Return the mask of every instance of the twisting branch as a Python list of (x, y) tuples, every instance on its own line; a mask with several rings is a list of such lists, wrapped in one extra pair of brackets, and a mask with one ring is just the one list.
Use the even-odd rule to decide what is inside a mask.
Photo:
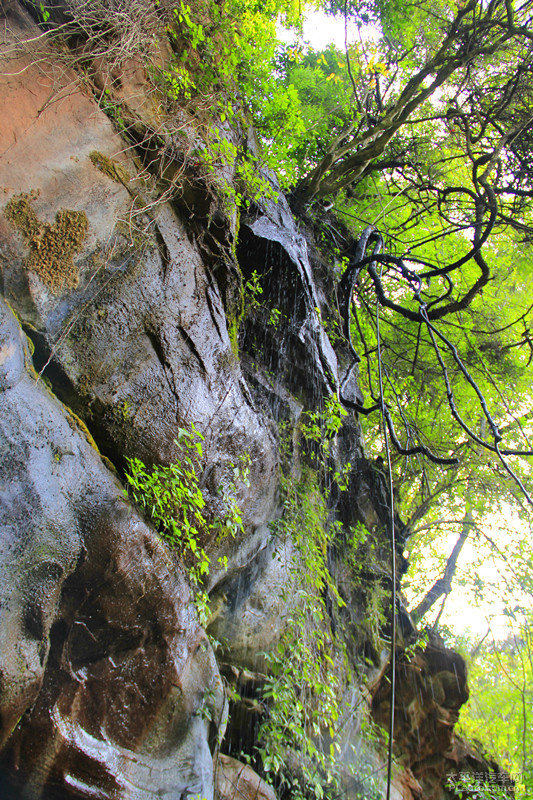
[[(384, 239), (374, 226), (368, 225), (355, 244), (351, 261), (340, 282), (339, 289), (340, 310), (343, 322), (343, 332), (354, 360), (341, 383), (339, 395), (342, 403), (360, 413), (366, 415), (381, 409), (392, 442), (401, 455), (422, 454), (434, 463), (452, 465), (458, 464), (457, 458), (440, 458), (423, 445), (407, 448), (402, 447), (396, 434), (390, 411), (382, 395), (368, 408), (345, 397), (344, 388), (360, 358), (354, 348), (350, 330), (352, 301), (356, 280), (365, 266), (374, 284), (379, 303), (397, 311), (427, 328), (444, 379), (448, 404), (451, 414), (468, 436), (481, 447), (497, 454), (505, 470), (518, 486), (529, 504), (533, 506), (533, 500), (521, 480), (503, 457), (507, 455), (533, 456), (533, 450), (502, 449), (499, 445), (502, 438), (481, 390), (461, 359), (455, 346), (433, 323), (431, 317), (435, 318), (435, 313), (431, 314), (422, 296), (422, 284), (421, 275), (409, 269), (401, 258), (381, 253)], [(457, 408), (447, 369), (437, 339), (444, 344), (465, 379), (474, 391), (492, 432), (493, 445), (476, 434), (462, 417)], [(393, 302), (386, 296), (381, 277), (377, 275), (376, 263), (391, 265), (401, 278), (407, 281), (419, 306), (416, 312)], [(469, 255), (489, 273), (480, 251), (480, 241), (486, 241), (485, 232), (481, 233), (480, 222), (484, 211), (475, 194), (476, 200), (476, 232), (473, 249)], [(483, 180), (483, 186), (491, 212), (490, 228), (493, 224), (493, 197), (487, 183)], [(449, 314), (471, 294), (475, 284), (460, 301), (451, 302), (446, 305)], [(371, 254), (366, 255), (368, 249), (373, 246)]]
[[(420, 444), (413, 447), (405, 448), (401, 445), (395, 430), (391, 414), (382, 395), (375, 404), (367, 408), (345, 397), (343, 393), (345, 387), (360, 359), (353, 345), (351, 333), (351, 309), (354, 287), (361, 270), (370, 259), (369, 272), (371, 267), (375, 270), (375, 260), (380, 252), (383, 245), (383, 238), (374, 225), (369, 225), (364, 230), (355, 245), (353, 257), (341, 280), (339, 287), (339, 302), (343, 324), (343, 332), (347, 341), (354, 360), (347, 372), (341, 384), (340, 391), (340, 399), (343, 404), (365, 415), (381, 409), (383, 414), (391, 441), (398, 452), (403, 455), (423, 454), (434, 463), (445, 465), (457, 465), (457, 458), (445, 458), (437, 456), (426, 447)], [(371, 257), (365, 257), (366, 249), (374, 245)]]

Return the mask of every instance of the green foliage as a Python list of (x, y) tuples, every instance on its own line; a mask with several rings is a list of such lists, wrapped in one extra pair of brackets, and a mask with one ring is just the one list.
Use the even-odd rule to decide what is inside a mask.
[[(356, 624), (358, 641), (370, 644), (371, 648), (375, 653), (380, 653), (383, 649), (384, 643), (382, 632), (387, 623), (386, 610), (390, 605), (390, 593), (380, 580), (383, 568), (380, 562), (380, 554), (376, 538), (363, 524), (359, 523), (351, 528), (345, 545), (342, 549), (342, 560), (348, 569), (352, 594), (364, 608), (364, 612)], [(369, 577), (372, 573), (375, 577), (374, 581)]]
[(347, 74), (345, 56), (332, 45), (322, 53), (283, 45), (277, 50), (276, 62), (278, 73), (275, 90), (269, 92), (268, 101), (254, 109), (255, 124), (265, 150), (274, 157), (283, 186), (292, 186), (325, 155), (332, 140), (348, 124), (354, 119), (354, 109), (352, 93)]
[[(172, 125), (177, 105), (192, 112), (188, 117), (203, 144), (186, 156), (202, 178), (210, 178), (231, 211), (264, 198), (275, 199), (275, 189), (259, 167), (275, 167), (284, 187), (298, 187), (300, 201), (331, 194), (337, 211), (356, 237), (367, 224), (377, 224), (385, 236), (385, 252), (403, 257), (410, 270), (434, 272), (422, 282), (421, 296), (431, 309), (469, 298), (438, 323), (484, 396), (510, 447), (526, 447), (532, 434), (529, 369), (533, 353), (529, 291), (533, 234), (531, 140), (531, 36), (528, 6), (516, 7), (511, 3), (402, 2), (398, 0), (328, 1), (330, 11), (348, 15), (348, 24), (375, 23), (378, 39), (360, 41), (343, 52), (330, 45), (321, 53), (298, 45), (280, 46), (275, 31), (280, 16), (297, 28), (300, 9), (295, 0), (179, 0), (165, 22), (173, 56), (164, 67), (155, 67), (146, 37), (133, 35), (134, 53), (149, 54), (149, 72), (158, 88), (173, 148), (178, 136)], [(480, 602), (489, 587), (477, 568), (487, 556), (482, 543), (497, 511), (508, 516), (508, 501), (526, 533), (526, 511), (518, 492), (509, 487), (500, 459), (471, 442), (450, 411), (446, 398), (452, 396), (464, 422), (483, 439), (488, 438), (477, 395), (450, 352), (413, 318), (419, 302), (404, 274), (384, 263), (380, 275), (383, 292), (412, 316), (381, 307), (379, 340), (384, 378), (383, 393), (404, 447), (422, 443), (441, 456), (457, 455), (457, 467), (443, 468), (417, 457), (394, 458), (393, 473), (411, 538), (409, 589), (414, 602), (425, 591), (431, 567), (437, 577), (446, 565), (440, 538), (471, 512), (479, 553), (473, 578), (458, 572), (457, 580), (469, 585), (474, 602)], [(326, 562), (333, 532), (318, 485), (306, 475), (302, 485), (285, 484), (285, 514), (278, 533), (294, 543), (294, 605), (278, 653), (271, 654), (270, 717), (263, 731), (263, 753), (270, 772), (283, 773), (289, 749), (302, 753), (307, 783), (319, 795), (330, 780), (334, 755), (318, 743), (339, 725), (342, 649), (333, 643), (324, 597), (340, 606)], [(202, 589), (210, 564), (204, 548), (210, 536), (235, 535), (243, 525), (235, 499), (238, 482), (246, 478), (247, 464), (232, 465), (233, 476), (222, 493), (227, 518), (208, 520), (200, 485), (201, 439), (180, 430), (181, 461), (168, 467), (149, 467), (132, 458), (127, 478), (132, 496), (187, 565), (205, 620), (206, 596)], [(361, 358), (361, 386), (367, 401), (376, 402), (380, 393), (377, 371), (376, 283), (364, 271), (358, 282), (353, 338)], [(324, 473), (346, 411), (332, 394), (319, 409), (304, 412), (299, 426), (310, 459)], [(460, 261), (487, 218), (494, 195), (497, 221), (483, 252), (491, 279), (473, 293), (480, 272), (479, 258)], [(508, 538), (505, 557), (523, 566), (517, 584), (522, 592), (533, 567), (526, 535)], [(374, 541), (357, 529), (347, 556), (355, 583), (363, 554), (372, 564)], [(108, 87), (99, 102), (125, 136), (132, 125), (121, 102)], [(79, 27), (106, 51), (116, 33), (98, 15)], [(378, 642), (385, 602), (378, 580), (367, 602), (373, 624), (370, 637)], [(385, 443), (378, 414), (362, 419), (370, 453), (381, 454)], [(231, 131), (245, 131), (253, 120), (261, 143), (259, 154), (241, 145)], [(246, 307), (262, 306), (260, 281), (254, 272), (245, 287)], [(530, 469), (522, 456), (509, 456), (508, 463), (524, 483), (531, 480)], [(349, 242), (333, 229), (336, 244), (331, 257), (338, 263)], [(328, 475), (346, 492), (349, 465)], [(335, 319), (325, 327), (333, 343), (342, 343), (343, 336)], [(281, 322), (278, 308), (264, 308), (268, 324), (274, 329)], [(44, 22), (50, 19), (45, 3), (34, 0)], [(458, 261), (462, 263), (452, 274), (434, 271)], [(118, 63), (132, 53), (126, 45), (120, 57), (112, 46)], [(515, 660), (506, 667), (513, 676), (520, 665)], [(478, 689), (489, 696), (486, 675)], [(130, 409), (125, 405), (116, 412), (126, 418)], [(324, 678), (334, 663), (331, 682)]]
[(206, 503), (199, 483), (201, 464), (203, 456), (202, 435), (192, 426), (191, 432), (179, 427), (176, 443), (180, 450), (180, 460), (168, 466), (155, 465), (149, 468), (137, 458), (128, 458), (128, 471), (125, 476), (128, 484), (128, 494), (158, 530), (162, 537), (178, 555), (185, 565), (195, 594), (195, 602), (201, 624), (205, 626), (209, 617), (209, 599), (204, 587), (210, 568), (210, 560), (204, 548), (214, 534), (217, 538), (229, 535), (234, 536), (242, 530), (242, 519), (235, 499), (236, 483), (248, 481), (249, 460), (245, 458), (240, 466), (231, 465), (233, 476), (222, 495), (226, 510), (225, 516), (208, 521), (205, 511)]
[[(197, 49), (199, 44), (205, 41), (205, 34), (202, 24), (194, 21), (191, 17), (191, 9), (189, 5), (180, 0), (180, 4), (178, 8), (173, 8), (173, 13), (178, 27), (181, 28), (182, 35), (186, 38), (190, 46), (195, 50)], [(170, 31), (174, 37), (177, 35), (176, 30), (171, 27)]]
[(260, 308), (262, 304), (261, 301), (261, 296), (263, 293), (263, 289), (261, 285), (261, 278), (257, 271), (253, 270), (250, 277), (246, 282), (244, 288), (244, 304), (245, 308), (251, 310)]
[[(288, 559), (290, 580), (283, 597), (287, 609), (282, 622), (281, 639), (273, 651), (262, 654), (267, 664), (269, 677), (264, 686), (263, 699), (268, 713), (260, 729), (258, 748), (267, 777), (282, 794), (288, 793), (295, 798), (324, 797), (344, 791), (345, 781), (350, 780), (351, 791), (357, 800), (380, 800), (382, 788), (377, 775), (369, 769), (355, 742), (350, 745), (353, 751), (349, 760), (340, 756), (339, 742), (343, 742), (345, 725), (353, 731), (355, 715), (360, 738), (367, 744), (372, 741), (379, 748), (380, 736), (368, 716), (365, 702), (361, 697), (356, 705), (346, 690), (354, 681), (347, 651), (346, 630), (342, 617), (345, 602), (340, 596), (329, 566), (330, 555), (340, 534), (339, 526), (331, 520), (326, 501), (319, 487), (319, 476), (315, 470), (305, 467), (299, 479), (289, 476), (282, 477), (284, 508), (282, 518), (275, 523), (274, 530), (279, 542), (278, 550), (283, 551)], [(364, 561), (361, 557), (361, 547), (370, 547), (370, 536), (362, 526), (353, 530), (351, 540), (343, 545), (349, 569), (353, 568), (353, 593), (362, 594), (364, 585), (359, 572)], [(376, 590), (376, 605), (369, 601), (361, 624), (365, 626), (364, 636), (370, 636), (372, 629), (379, 638), (378, 627), (384, 620)]]
[(257, 159), (249, 153), (244, 153), (228, 138), (227, 134), (221, 127), (212, 126), (206, 137), (205, 147), (198, 153), (200, 161), (206, 168), (207, 173), (219, 184), (222, 195), (229, 211), (245, 206), (263, 199), (269, 199), (276, 200), (278, 195), (270, 180), (258, 168)]
[[(276, 777), (276, 781), (297, 797), (310, 796), (323, 797), (326, 786), (335, 782), (336, 739), (344, 710), (342, 700), (342, 681), (346, 679), (347, 669), (343, 644), (333, 636), (326, 597), (339, 609), (343, 604), (327, 567), (327, 553), (334, 531), (328, 526), (326, 505), (318, 489), (315, 474), (307, 470), (298, 484), (290, 478), (283, 479), (284, 513), (275, 528), (281, 547), (294, 548), (290, 568), (290, 582), (283, 595), (288, 608), (280, 642), (273, 652), (263, 654), (268, 664), (270, 673), (263, 696), (268, 705), (268, 717), (259, 730), (260, 752), (265, 772)], [(291, 753), (296, 753), (301, 769), (298, 776), (290, 769)]]
[(50, 11), (46, 7), (46, 3), (41, 0), (31, 0), (32, 5), (39, 11), (39, 15), (42, 22), (45, 23), (50, 19)]
[(229, 2), (221, 5), (211, 0), (196, 0), (189, 5), (180, 0), (180, 6), (174, 10), (174, 16), (167, 29), (175, 51), (173, 66), (162, 74), (172, 87), (176, 97), (181, 92), (188, 97), (208, 94), (213, 101), (216, 117), (223, 122), (242, 114), (243, 104), (254, 107), (263, 102), (274, 85), (272, 66), (277, 40), (275, 29), (276, 20), (282, 13), (290, 24), (296, 24), (299, 16), (294, 14), (294, 4), (285, 0), (276, 0), (260, 5), (253, 2)]
[(274, 73), (274, 58), (277, 42), (275, 28), (276, 20), (281, 13), (292, 25), (296, 20), (293, 2), (278, 0), (260, 6), (254, 3), (233, 3), (219, 4), (211, 0), (199, 0), (187, 6), (182, 0), (167, 28), (175, 55), (170, 64), (160, 71), (158, 79), (164, 95), (173, 102), (194, 103), (195, 115), (203, 117), (207, 132), (203, 134), (204, 146), (198, 152), (199, 159), (220, 190), (230, 209), (265, 198), (276, 199), (277, 195), (270, 181), (258, 168), (265, 162), (272, 167), (277, 166), (276, 153), (263, 153), (260, 160), (250, 151), (232, 143), (227, 123), (244, 127), (249, 125), (250, 113), (258, 120), (264, 116), (278, 116), (283, 105), (284, 127), (299, 124), (291, 113), (292, 105), (276, 80)]
[(533, 740), (531, 730), (531, 716), (533, 704), (533, 630), (527, 615), (517, 614), (509, 610), (509, 616), (515, 617), (515, 630), (503, 641), (488, 641), (479, 646), (470, 645), (474, 655), (466, 654), (469, 663), (468, 678), (471, 699), (461, 715), (460, 721), (461, 731), (466, 737), (480, 741), (487, 752), (491, 753), (510, 774), (518, 776), (516, 798), (528, 798), (533, 784)]
[(325, 7), (332, 15), (342, 15), (346, 13), (351, 20), (360, 25), (372, 25), (379, 28), (388, 40), (398, 46), (412, 47), (414, 45), (422, 46), (427, 39), (428, 34), (427, 27), (431, 26), (431, 33), (439, 32), (446, 21), (453, 17), (454, 5), (446, 0), (440, 0), (432, 5), (433, 13), (429, 7), (422, 3), (409, 2), (405, 0), (326, 0)]
[(329, 454), (332, 441), (341, 428), (343, 421), (349, 414), (335, 395), (331, 394), (324, 399), (322, 410), (303, 412), (301, 416), (300, 429), (305, 440), (320, 445), (320, 451), (314, 456), (323, 463), (324, 458)]
[[(225, 134), (217, 128), (229, 122), (247, 127), (252, 116), (256, 126), (268, 142), (261, 155), (260, 163), (278, 169), (285, 152), (284, 143), (287, 131), (304, 131), (295, 91), (280, 84), (275, 71), (277, 46), (276, 23), (280, 16), (291, 26), (298, 26), (300, 17), (299, 5), (287, 0), (272, 0), (268, 3), (242, 2), (217, 3), (212, 0), (197, 0), (189, 6), (181, 3), (167, 29), (176, 54), (171, 65), (161, 72), (161, 82), (166, 94), (174, 100), (194, 101), (205, 108), (205, 115), (214, 121), (204, 158), (208, 164), (222, 157), (226, 164), (236, 164), (237, 181), (243, 183), (244, 195), (237, 192), (232, 200), (241, 206), (245, 195), (254, 201), (262, 197), (276, 197), (268, 179), (258, 173), (258, 162), (250, 152), (226, 152)], [(287, 167), (283, 171), (287, 182), (296, 176), (287, 174)], [(235, 191), (228, 181), (225, 190), (230, 194)]]
[(236, 499), (237, 493), (242, 486), (250, 487), (250, 481), (249, 477), (251, 462), (250, 453), (242, 453), (237, 463), (229, 462), (230, 475), (227, 482), (219, 487), (219, 491), (226, 514), (222, 517), (215, 517), (212, 523), (213, 530), (217, 532), (217, 542), (229, 535), (234, 538), (243, 532), (243, 525), (241, 512)]

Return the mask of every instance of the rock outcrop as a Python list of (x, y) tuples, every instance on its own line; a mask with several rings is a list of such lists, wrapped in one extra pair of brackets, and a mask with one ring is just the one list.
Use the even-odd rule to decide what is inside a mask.
[[(2, 297), (0, 301), (0, 699), (3, 777), (16, 800), (201, 798), (276, 797), (258, 773), (220, 750), (228, 713), (225, 685), (233, 693), (226, 750), (243, 741), (255, 760), (256, 729), (269, 712), (262, 700), (264, 653), (275, 649), (296, 601), (287, 590), (297, 562), (291, 539), (277, 540), (270, 524), (283, 514), (280, 477), (299, 477), (322, 445), (315, 442), (303, 458), (301, 423), (306, 414), (323, 414), (350, 369), (344, 345), (332, 346), (320, 316), (329, 303), (306, 232), (299, 229), (284, 198), (256, 201), (239, 220), (217, 192), (216, 177), (207, 177), (164, 131), (166, 121), (147, 89), (142, 64), (132, 56), (107, 74), (101, 61), (90, 60), (79, 30), (63, 49), (52, 46), (35, 22), (35, 4), (7, 0), (1, 4), (5, 22), (0, 75), (0, 253)], [(381, 474), (366, 460), (359, 423), (353, 414), (336, 420), (321, 465), (342, 475), (345, 487), (327, 479), (325, 513), (335, 524), (336, 538), (323, 544), (323, 560), (348, 606), (335, 614), (327, 587), (322, 589), (329, 618), (319, 623), (330, 632), (342, 623), (350, 633), (345, 659), (366, 658), (374, 680), (385, 671), (386, 658), (363, 628), (366, 596), (391, 591), (391, 555), (387, 537), (388, 498)], [(238, 503), (242, 522), (229, 537), (210, 536), (202, 543), (211, 561), (209, 634), (219, 641), (224, 663), (222, 680), (210, 641), (198, 623), (185, 567), (125, 495), (123, 480), (128, 457), (164, 467), (180, 460), (179, 431), (194, 427), (203, 437), (200, 484), (211, 518)], [(466, 694), (464, 670), (449, 652), (436, 645), (402, 668), (417, 676), (415, 681), (399, 679), (397, 748), (405, 766), (392, 796), (436, 798), (446, 772), (452, 770), (453, 725)], [(360, 523), (375, 537), (371, 558), (356, 578), (342, 554), (351, 527)], [(362, 750), (358, 708), (370, 698), (357, 688), (344, 686), (346, 720), (343, 753)], [(74, 26), (77, 2), (55, 2), (48, 22)], [(168, 54), (154, 14), (146, 22), (155, 59)], [(385, 723), (387, 683), (382, 679), (373, 696), (375, 718)], [(354, 799), (365, 784), (346, 771), (345, 787)], [(368, 763), (383, 765), (380, 745), (369, 744)], [(260, 305), (245, 290), (255, 281), (264, 296)], [(356, 371), (344, 389), (357, 398)], [(412, 695), (427, 699), (414, 711)], [(195, 133), (183, 122), (189, 145)], [(274, 176), (262, 175), (276, 189)], [(243, 135), (225, 128), (227, 137)]]
[(48, 796), (49, 785), (64, 796), (153, 797), (154, 781), (161, 796), (171, 797), (193, 790), (209, 798), (212, 794), (209, 720), (224, 721), (224, 694), (215, 658), (191, 606), (186, 576), (157, 536), (127, 503), (121, 485), (100, 458), (90, 437), (32, 369), (26, 340), (11, 310), (1, 301), (1, 349), (0, 469), (2, 542), (1, 595), (1, 683), (3, 763), (10, 768), (13, 783), (28, 797)]

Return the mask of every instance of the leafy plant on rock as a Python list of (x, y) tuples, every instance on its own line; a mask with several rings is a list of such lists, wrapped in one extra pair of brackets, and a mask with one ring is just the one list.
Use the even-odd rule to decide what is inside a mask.
[[(236, 535), (242, 528), (242, 518), (231, 488), (236, 488), (234, 482), (222, 496), (227, 511), (223, 518), (216, 517), (209, 523), (206, 513), (206, 502), (200, 485), (201, 465), (203, 455), (202, 436), (193, 426), (190, 431), (179, 427), (176, 443), (180, 450), (180, 460), (167, 466), (159, 465), (148, 467), (138, 458), (127, 458), (128, 470), (125, 475), (128, 486), (128, 494), (155, 526), (161, 535), (184, 563), (195, 595), (195, 602), (201, 624), (205, 626), (209, 617), (209, 598), (204, 586), (210, 567), (210, 559), (204, 548), (212, 536)], [(242, 467), (234, 468), (234, 480), (246, 479), (246, 463)]]
[[(288, 549), (290, 581), (284, 592), (286, 610), (280, 641), (272, 652), (264, 653), (269, 675), (262, 694), (268, 712), (259, 732), (259, 752), (266, 775), (282, 794), (297, 798), (310, 797), (320, 798), (343, 791), (344, 782), (347, 778), (346, 766), (339, 757), (339, 744), (345, 735), (345, 727), (357, 710), (361, 727), (367, 724), (364, 701), (360, 699), (355, 710), (345, 691), (353, 678), (339, 615), (345, 604), (339, 593), (328, 564), (328, 553), (338, 532), (338, 526), (330, 520), (327, 504), (319, 488), (317, 473), (306, 466), (299, 480), (289, 477), (283, 478), (284, 512), (274, 529), (280, 548)], [(359, 797), (371, 800), (380, 796), (372, 774), (361, 781)], [(358, 757), (354, 755), (353, 764), (358, 765)]]
[[(259, 750), (265, 771), (279, 784), (296, 796), (305, 796), (311, 791), (317, 798), (322, 796), (326, 785), (334, 780), (335, 740), (342, 713), (341, 687), (342, 675), (346, 668), (342, 647), (334, 641), (326, 600), (328, 595), (338, 607), (343, 604), (328, 569), (326, 556), (331, 534), (328, 530), (326, 506), (310, 470), (298, 485), (290, 478), (283, 480), (284, 514), (274, 527), (281, 547), (287, 546), (293, 550), (290, 567), (290, 582), (283, 595), (288, 608), (281, 638), (273, 652), (264, 654), (271, 674), (262, 693), (268, 705), (267, 717), (259, 732)], [(299, 775), (290, 767), (291, 753), (296, 755), (299, 765)], [(324, 748), (325, 738), (331, 743)]]

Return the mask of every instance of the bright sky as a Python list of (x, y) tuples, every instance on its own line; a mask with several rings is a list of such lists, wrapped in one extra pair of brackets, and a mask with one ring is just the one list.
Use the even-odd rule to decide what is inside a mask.
[[(331, 17), (320, 11), (316, 11), (308, 16), (304, 24), (304, 39), (308, 40), (315, 49), (324, 49), (329, 43), (333, 42), (340, 48), (344, 47), (345, 31), (344, 24), (344, 20)], [(348, 27), (349, 44), (356, 40), (356, 30), (354, 25)]]
[[(322, 11), (313, 11), (307, 13), (303, 27), (303, 39), (307, 42), (316, 50), (321, 50), (326, 48), (328, 44), (333, 42), (340, 48), (344, 48), (345, 34), (344, 20), (341, 18), (335, 18)], [(281, 40), (287, 43), (293, 43), (296, 39), (294, 32), (286, 30), (280, 27), (278, 30), (278, 35)], [(358, 39), (357, 28), (353, 24), (349, 26), (348, 35), (349, 45)]]
[[(503, 610), (517, 606), (531, 607), (532, 597), (520, 590), (519, 577), (513, 571), (512, 557), (507, 564), (490, 545), (485, 537), (489, 537), (502, 551), (510, 544), (516, 549), (520, 540), (527, 545), (530, 539), (529, 527), (520, 520), (510, 506), (504, 514), (485, 518), (481, 535), (471, 532), (460, 554), (452, 590), (446, 602), (440, 622), (458, 634), (468, 634), (480, 640), (486, 633), (489, 626), (494, 638), (505, 638), (510, 630), (510, 620)], [(431, 548), (423, 547), (425, 553), (424, 564), (427, 570), (425, 590), (429, 588), (437, 577), (442, 576), (443, 566), (438, 564), (436, 556), (430, 552)], [(445, 559), (451, 552), (459, 535), (460, 526), (449, 527), (447, 534), (441, 536), (439, 550)], [(483, 582), (480, 596), (477, 600), (469, 588), (460, 584), (464, 577), (471, 586), (472, 576), (476, 576)], [(429, 622), (435, 618), (441, 604), (440, 600), (431, 611)], [(414, 595), (408, 588), (406, 594), (410, 601)], [(508, 599), (507, 603), (502, 599), (506, 594)]]

